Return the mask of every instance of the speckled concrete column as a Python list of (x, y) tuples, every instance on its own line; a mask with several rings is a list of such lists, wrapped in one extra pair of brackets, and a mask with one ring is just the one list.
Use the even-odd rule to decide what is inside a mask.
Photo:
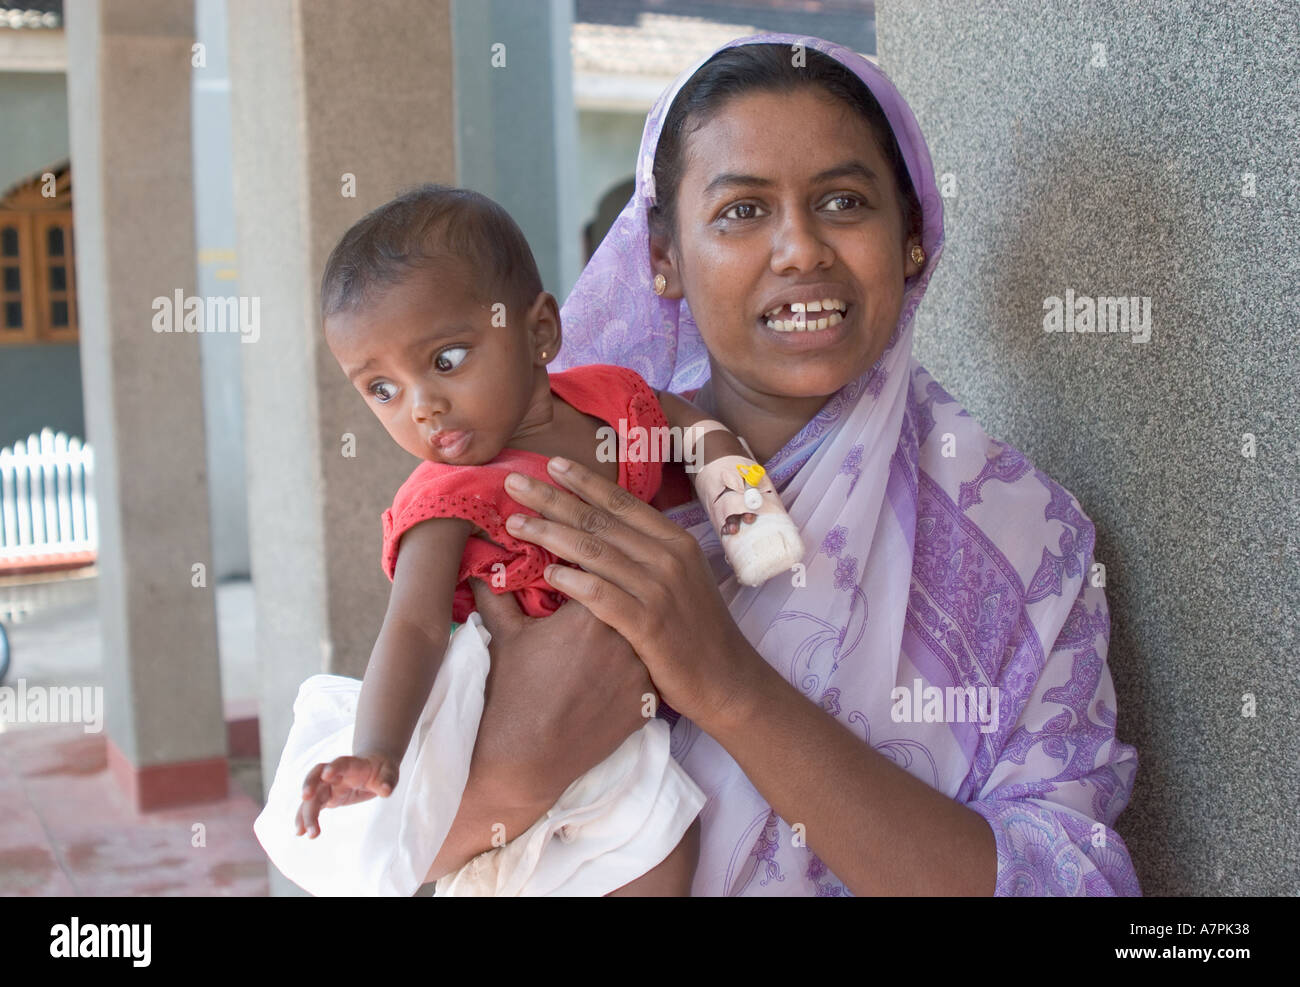
[(194, 220), (190, 136), (190, 87), (193, 5), (185, 0), (89, 2), (67, 5), (69, 119), (75, 203), (82, 376), (89, 439), (95, 450), (106, 716), (110, 768), (137, 808), (147, 809), (223, 797), (227, 791), (226, 742), (220, 687), (211, 564), (199, 339), (194, 333), (156, 333), (154, 299), (193, 294), (195, 282)]
[[(393, 442), (339, 369), (321, 335), (318, 294), (322, 268), (336, 240), (351, 223), (413, 183), (455, 180), (454, 121), (449, 0), (394, 0), (384, 3), (236, 0), (229, 5), (229, 53), (241, 290), (261, 300), (261, 339), (244, 348), (244, 387), (252, 576), (255, 589), (264, 788), (269, 786), (292, 721), (292, 704), (301, 681), (318, 672), (361, 677), (382, 620), (390, 584), (380, 568), (381, 514), (416, 462)], [(296, 891), (271, 868), (273, 893)]]
[[(1077, 496), (1094, 522), (1112, 616), (1110, 663), (1118, 692), (1120, 740), (1137, 745), (1140, 763), (1134, 796), (1119, 823), (1146, 895), (1299, 894), (1300, 678), (1296, 425), (1298, 236), (1296, 64), (1300, 64), (1300, 7), (1286, 2), (1021, 2), (1001, 5), (877, 0), (880, 63), (909, 100), (926, 135), (946, 197), (947, 248), (918, 317), (917, 357), (993, 434), (1019, 448)], [(1044, 328), (1046, 299), (1127, 296), (1151, 299), (1150, 340), (1140, 344), (1134, 333), (1048, 333)]]

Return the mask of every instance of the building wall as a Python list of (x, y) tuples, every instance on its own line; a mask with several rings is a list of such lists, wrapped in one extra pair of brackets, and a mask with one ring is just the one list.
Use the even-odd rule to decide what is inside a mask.
[(0, 191), (48, 166), (68, 157), (66, 80), (62, 73), (0, 72)]
[[(85, 438), (79, 353), (75, 345), (61, 343), (1, 347), (0, 352), (0, 448), (47, 427)], [(0, 191), (69, 157), (66, 84), (63, 73), (0, 72)]]
[(5, 447), (46, 427), (85, 439), (86, 435), (83, 412), (79, 356), (77, 346), (68, 343), (0, 347), (0, 447)]
[[(1296, 454), (1296, 281), (1300, 252), (1296, 219), (1296, 65), (1300, 63), (1300, 8), (1286, 3), (1043, 2), (1005, 9), (948, 0), (919, 4), (881, 0), (877, 12), (881, 64), (911, 103), (945, 188), (945, 251), (916, 320), (916, 356), (991, 433), (1018, 448), (1077, 497), (1094, 523), (1111, 616), (1109, 661), (1117, 692), (1119, 740), (1137, 746), (1139, 763), (1132, 800), (1118, 822), (1146, 895), (1294, 895), (1300, 892), (1300, 841), (1297, 837), (1300, 580)], [(1072, 289), (1076, 296), (1137, 296), (1151, 299), (1150, 337), (1044, 333), (1044, 301)]]
[[(576, 282), (581, 266), (581, 232), (577, 204), (576, 125), (571, 60), (571, 4), (563, 0), (456, 0), (452, 3), (455, 84), (457, 183), (493, 198), (510, 213), (528, 239), (545, 288), (562, 300)], [(411, 184), (427, 176), (411, 169)]]
[(612, 187), (634, 176), (636, 159), (646, 114), (593, 111), (580, 111), (578, 115), (579, 156), (579, 180), (578, 205), (582, 226), (591, 221), (596, 214), (600, 200)]

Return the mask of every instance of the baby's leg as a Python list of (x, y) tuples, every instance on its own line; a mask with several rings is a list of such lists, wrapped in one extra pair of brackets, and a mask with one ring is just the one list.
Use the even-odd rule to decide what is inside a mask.
[(698, 860), (700, 825), (698, 816), (691, 824), (681, 841), (660, 864), (633, 881), (611, 892), (607, 896), (640, 896), (689, 897)]

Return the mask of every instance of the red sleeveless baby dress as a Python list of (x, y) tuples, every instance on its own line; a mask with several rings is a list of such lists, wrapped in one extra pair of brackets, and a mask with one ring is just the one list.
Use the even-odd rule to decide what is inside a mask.
[[(543, 580), (546, 565), (565, 562), (540, 546), (514, 538), (503, 525), (510, 513), (538, 514), (514, 501), (503, 488), (507, 473), (518, 472), (558, 487), (546, 471), (547, 456), (529, 451), (506, 448), (490, 462), (476, 466), (453, 466), (425, 460), (399, 488), (391, 508), (383, 513), (383, 570), (393, 579), (401, 536), (414, 525), (433, 517), (456, 517), (469, 520), (489, 535), (493, 542), (470, 536), (461, 561), (453, 603), (453, 620), (462, 624), (476, 608), (467, 579), (479, 577), (496, 593), (514, 592), (523, 612), (536, 618), (552, 614), (566, 598)], [(647, 503), (657, 494), (662, 478), (662, 464), (655, 455), (627, 457), (628, 443), (636, 440), (635, 427), (646, 429), (650, 437), (666, 434), (648, 430), (667, 427), (667, 421), (653, 392), (637, 372), (610, 365), (588, 365), (550, 374), (551, 393), (576, 409), (610, 424), (618, 435), (619, 485)], [(659, 448), (658, 441), (648, 441), (642, 448)], [(493, 571), (498, 562), (505, 570)]]

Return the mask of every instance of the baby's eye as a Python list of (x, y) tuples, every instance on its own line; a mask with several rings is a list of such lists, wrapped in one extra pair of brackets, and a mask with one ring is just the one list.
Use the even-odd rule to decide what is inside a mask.
[(442, 372), (449, 372), (459, 366), (463, 361), (468, 352), (468, 347), (458, 346), (443, 350), (436, 356), (434, 362), (436, 369)]
[(370, 385), (368, 389), (371, 395), (375, 397), (380, 403), (386, 403), (391, 400), (395, 393), (395, 389), (394, 385), (386, 381), (376, 381)]
[[(831, 211), (848, 211), (862, 204), (861, 200), (855, 196), (849, 195), (837, 195), (827, 201), (827, 206), (831, 207)], [(842, 205), (847, 202), (850, 205)]]
[[(755, 203), (739, 203), (730, 207), (722, 214), (723, 218), (739, 220), (756, 219), (760, 208)], [(739, 212), (740, 214), (732, 215)]]

